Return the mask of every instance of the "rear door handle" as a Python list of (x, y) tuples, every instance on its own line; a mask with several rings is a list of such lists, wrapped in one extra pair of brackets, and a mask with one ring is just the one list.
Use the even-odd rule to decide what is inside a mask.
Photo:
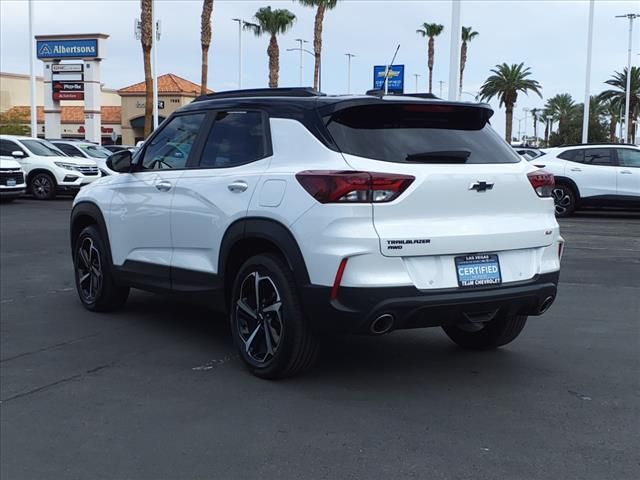
[(570, 170), (574, 172), (580, 172), (583, 170), (580, 168), (571, 168)]
[(236, 193), (240, 193), (246, 191), (248, 187), (247, 183), (243, 181), (236, 181), (234, 182), (233, 182), (228, 185), (228, 189), (232, 192)]
[(625, 170), (620, 172), (622, 174), (632, 174), (632, 172), (630, 171)]
[(172, 184), (168, 181), (160, 181), (154, 186), (158, 189), (157, 190), (164, 192), (170, 191), (171, 187), (172, 189)]

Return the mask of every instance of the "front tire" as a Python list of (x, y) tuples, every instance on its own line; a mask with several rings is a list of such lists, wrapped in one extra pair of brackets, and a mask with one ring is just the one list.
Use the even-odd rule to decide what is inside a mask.
[(56, 182), (52, 175), (48, 173), (38, 173), (32, 177), (30, 181), (30, 189), (33, 196), (39, 200), (50, 200), (56, 197)]
[(92, 225), (83, 229), (75, 242), (74, 263), (76, 290), (83, 305), (89, 310), (102, 312), (115, 310), (123, 306), (129, 296), (129, 288), (120, 286), (114, 281), (112, 269), (107, 253), (107, 246), (97, 228)]
[(576, 206), (576, 195), (572, 188), (561, 184), (555, 186), (552, 191), (552, 193), (554, 200), (556, 217), (562, 218), (570, 216), (574, 213)]
[(230, 307), (231, 332), (236, 346), (244, 363), (253, 374), (261, 378), (274, 379), (292, 376), (311, 367), (317, 357), (318, 349), (318, 340), (311, 330), (302, 310), (293, 275), (287, 264), (278, 256), (271, 254), (253, 256), (245, 262), (239, 270), (235, 278)]
[(507, 344), (515, 340), (522, 331), (526, 323), (527, 319), (527, 315), (505, 315), (480, 325), (459, 326), (461, 325), (444, 326), (443, 329), (449, 338), (455, 343), (463, 348), (473, 350), (485, 350), (494, 349)]

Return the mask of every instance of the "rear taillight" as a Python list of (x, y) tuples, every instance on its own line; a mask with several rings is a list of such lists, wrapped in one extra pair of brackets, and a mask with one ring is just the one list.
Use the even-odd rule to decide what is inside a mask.
[(321, 203), (376, 203), (389, 202), (395, 199), (404, 192), (415, 179), (413, 176), (371, 172), (349, 171), (319, 171), (304, 171), (296, 174), (297, 180), (308, 193)]
[(555, 182), (553, 174), (541, 169), (526, 174), (532, 186), (536, 193), (540, 197), (551, 197), (552, 195), (553, 187), (555, 186)]

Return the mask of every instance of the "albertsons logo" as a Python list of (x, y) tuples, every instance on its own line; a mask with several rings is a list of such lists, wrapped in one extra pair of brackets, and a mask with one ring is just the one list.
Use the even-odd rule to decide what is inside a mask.
[(80, 56), (93, 57), (97, 56), (97, 42), (94, 40), (89, 40), (82, 43), (76, 42), (55, 43), (51, 42), (42, 43), (38, 50), (38, 57), (43, 58), (75, 57)]

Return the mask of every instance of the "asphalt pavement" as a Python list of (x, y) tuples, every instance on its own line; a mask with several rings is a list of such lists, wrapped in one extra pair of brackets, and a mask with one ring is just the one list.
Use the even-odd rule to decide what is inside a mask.
[(518, 340), (497, 352), (469, 353), (454, 346), (439, 328), (398, 332), (382, 337), (336, 337), (327, 342), (317, 367), (303, 376), (273, 383), (249, 376), (233, 350), (226, 320), (207, 310), (143, 292), (134, 292), (124, 310), (109, 314), (93, 314), (82, 308), (74, 289), (68, 237), (69, 199), (41, 202), (25, 199), (0, 206), (0, 477), (4, 479), (404, 479), (640, 479), (640, 213), (583, 213), (561, 222), (566, 247), (557, 302), (544, 317), (531, 318)]

